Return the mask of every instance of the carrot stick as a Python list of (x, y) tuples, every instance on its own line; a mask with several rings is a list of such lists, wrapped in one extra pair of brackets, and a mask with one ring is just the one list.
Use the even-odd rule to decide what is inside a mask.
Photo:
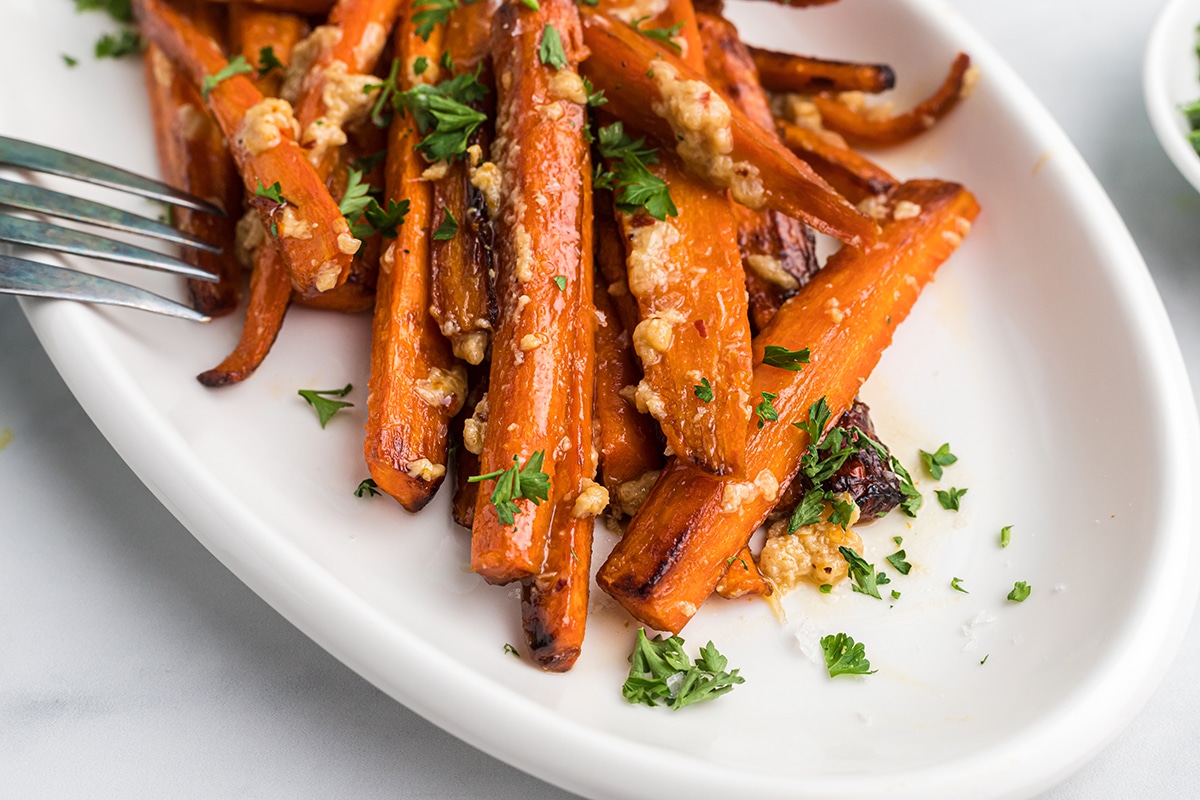
[[(381, 258), (373, 326), (367, 419), (364, 453), (371, 476), (381, 488), (412, 512), (427, 504), (443, 480), (447, 465), (449, 422), (464, 404), (466, 370), (455, 362), (448, 345), (428, 312), (430, 297), (429, 227), (432, 216), (432, 185), (421, 176), (428, 166), (415, 148), (423, 139), (410, 115), (397, 113), (390, 127), (386, 173), (386, 200), (409, 202), (408, 214)], [(433, 62), (441, 48), (441, 30), (435, 30), (426, 42), (416, 33), (408, 2), (395, 35), (395, 48), (411, 60), (423, 55)], [(401, 89), (408, 90), (436, 74), (415, 75), (409, 70), (400, 76)]]
[[(520, 4), (506, 4), (496, 13), (492, 34), (492, 56), (497, 82), (497, 138), (492, 152), (501, 174), (500, 204), (497, 216), (496, 285), (498, 317), (492, 348), (488, 424), (480, 465), (486, 474), (514, 467), (514, 457), (524, 468), (535, 454), (544, 454), (543, 471), (554, 484), (559, 445), (564, 437), (575, 326), (581, 323), (579, 281), (583, 279), (584, 197), (576, 176), (589, 167), (589, 151), (584, 139), (583, 85), (575, 70), (586, 53), (573, 0), (545, 0), (536, 11)], [(492, 501), (494, 480), (481, 483), (472, 536), (472, 568), (492, 584), (533, 577), (542, 571), (553, 504), (520, 500), (512, 524), (503, 524)], [(561, 40), (565, 62), (560, 69), (542, 63), (538, 53), (550, 25)]]
[(897, 179), (877, 164), (846, 146), (833, 143), (828, 135), (799, 126), (785, 120), (777, 120), (777, 127), (786, 146), (851, 201), (857, 202), (890, 192), (898, 183)]
[(870, 244), (877, 234), (877, 226), (840, 196), (807, 166), (779, 144), (763, 137), (760, 128), (705, 83), (702, 76), (681, 61), (671, 52), (626, 24), (582, 7), (585, 41), (592, 53), (582, 71), (609, 101), (604, 110), (680, 153), (688, 167), (711, 184), (730, 188), (736, 201), (755, 209), (769, 208), (803, 220), (819, 230), (854, 245)]
[(287, 102), (265, 98), (244, 73), (216, 81), (216, 76), (228, 74), (229, 65), (216, 42), (161, 0), (134, 0), (143, 36), (157, 45), (186, 71), (197, 89), (212, 75), (206, 103), (225, 134), (248, 194), (279, 183), (279, 194), (288, 202), (280, 204), (259, 196), (254, 203), (266, 228), (281, 248), (296, 290), (309, 295), (329, 290), (346, 279), (352, 256), (362, 243), (351, 235), (348, 224), (296, 140), (295, 122)]
[(165, 181), (175, 187), (212, 201), (226, 211), (225, 217), (174, 207), (170, 210), (171, 222), (176, 228), (223, 247), (223, 253), (211, 253), (190, 249), (184, 251), (183, 258), (193, 265), (219, 275), (218, 283), (190, 280), (187, 285), (192, 304), (196, 309), (211, 316), (227, 315), (236, 308), (240, 298), (243, 280), (242, 270), (233, 255), (234, 229), (241, 205), (241, 180), (219, 129), (209, 116), (198, 93), (158, 47), (149, 46), (144, 54), (148, 94), (151, 106), (161, 171)]
[(306, 14), (318, 14), (327, 12), (334, 4), (334, 0), (207, 0), (211, 2), (225, 4), (232, 4), (252, 6)]
[(947, 77), (935, 93), (908, 112), (891, 117), (877, 118), (868, 109), (852, 106), (834, 97), (819, 94), (812, 99), (826, 127), (840, 134), (854, 146), (887, 146), (899, 144), (922, 133), (951, 111), (973, 88), (975, 74), (970, 69), (970, 58), (964, 53), (958, 53)]
[(791, 92), (801, 94), (812, 94), (831, 91), (858, 91), (870, 93), (879, 93), (893, 88), (895, 83), (894, 71), (887, 64), (870, 64), (829, 60), (813, 57), (778, 52), (750, 46), (749, 51), (758, 70), (763, 88), (773, 92)]
[(847, 409), (926, 282), (963, 239), (979, 209), (972, 195), (958, 185), (931, 181), (905, 183), (894, 195), (895, 203), (910, 202), (901, 218), (886, 222), (879, 245), (867, 251), (843, 247), (821, 272), (822, 278), (809, 284), (787, 303), (755, 341), (755, 362), (760, 362), (766, 345), (811, 349), (812, 361), (799, 373), (757, 363), (753, 391), (772, 393), (779, 420), (749, 429), (744, 477), (741, 481), (720, 481), (676, 459), (671, 461), (598, 574), (598, 584), (641, 622), (655, 629), (678, 632), (687, 623), (721, 578), (730, 557), (735, 557), (796, 475), (809, 437), (789, 423), (807, 418), (809, 406), (824, 396), (835, 418)]
[(230, 5), (231, 51), (240, 52), (247, 62), (259, 68), (254, 76), (256, 85), (265, 96), (278, 96), (285, 72), (278, 68), (262, 72), (262, 52), (268, 48), (285, 69), (291, 62), (293, 48), (308, 34), (308, 25), (304, 18), (293, 13), (261, 8), (242, 0)]
[(579, 280), (574, 287), (579, 296), (576, 304), (580, 315), (575, 328), (566, 423), (567, 450), (556, 465), (553, 489), (554, 515), (550, 526), (545, 567), (539, 575), (522, 583), (522, 625), (532, 660), (547, 671), (562, 672), (571, 669), (581, 652), (586, 626), (590, 582), (592, 541), (595, 518), (608, 502), (607, 492), (593, 482), (597, 465), (593, 439), (593, 412), (595, 373), (595, 333), (593, 295), (591, 173), (588, 164), (580, 174), (583, 202), (582, 262)]

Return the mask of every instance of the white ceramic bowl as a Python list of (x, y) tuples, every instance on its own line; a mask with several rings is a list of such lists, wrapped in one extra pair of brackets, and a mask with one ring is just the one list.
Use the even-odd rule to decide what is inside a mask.
[(1188, 140), (1189, 127), (1180, 109), (1182, 105), (1200, 99), (1200, 59), (1197, 55), (1197, 28), (1200, 24), (1200, 0), (1170, 0), (1159, 14), (1147, 43), (1143, 66), (1143, 89), (1147, 112), (1156, 135), (1168, 156), (1182, 174), (1196, 189), (1200, 191), (1200, 157)]

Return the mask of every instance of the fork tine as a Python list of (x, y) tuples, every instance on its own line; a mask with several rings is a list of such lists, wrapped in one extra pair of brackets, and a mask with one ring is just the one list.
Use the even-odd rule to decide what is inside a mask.
[(96, 202), (75, 197), (30, 184), (0, 179), (0, 204), (65, 219), (94, 224), (104, 227), (139, 234), (214, 253), (221, 253), (221, 247), (177, 230), (160, 222)]
[(112, 240), (86, 232), (53, 225), (37, 221), (0, 214), (0, 240), (37, 248), (146, 267), (211, 282), (219, 281), (219, 276), (171, 256), (126, 243)]
[(211, 318), (190, 308), (163, 297), (129, 285), (103, 278), (24, 259), (0, 255), (0, 292), (35, 297), (53, 298), (130, 307), (194, 321), (209, 322)]
[(41, 172), (58, 175), (125, 191), (174, 205), (187, 207), (198, 211), (224, 216), (224, 212), (218, 207), (165, 184), (103, 163), (47, 147), (7, 137), (0, 136), (0, 163)]

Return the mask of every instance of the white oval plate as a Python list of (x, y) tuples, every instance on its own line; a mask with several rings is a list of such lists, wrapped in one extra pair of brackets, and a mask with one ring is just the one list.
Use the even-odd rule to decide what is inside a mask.
[(1200, 157), (1187, 139), (1189, 128), (1179, 106), (1200, 99), (1200, 58), (1196, 55), (1197, 27), (1200, 23), (1200, 0), (1171, 0), (1160, 12), (1147, 43), (1143, 64), (1143, 91), (1148, 115), (1156, 135), (1170, 159), (1193, 187), (1200, 191)]
[[(593, 797), (974, 797), (1028, 795), (1064, 777), (1110, 739), (1140, 708), (1168, 663), (1194, 603), (1197, 425), (1177, 345), (1147, 271), (1115, 211), (1066, 138), (1006, 66), (943, 3), (859, 0), (808, 12), (758, 4), (734, 9), (748, 39), (768, 46), (895, 64), (907, 105), (937, 85), (957, 49), (971, 52), (984, 75), (974, 95), (929, 135), (881, 157), (898, 175), (958, 179), (977, 192), (984, 210), (974, 231), (920, 302), (864, 391), (884, 438), (919, 477), (916, 450), (950, 442), (960, 459), (937, 484), (924, 475), (925, 509), (911, 526), (896, 515), (864, 531), (867, 557), (893, 574), (894, 603), (848, 593), (798, 592), (787, 599), (788, 622), (777, 621), (763, 602), (710, 602), (685, 633), (692, 648), (712, 638), (747, 680), (728, 697), (678, 713), (626, 705), (619, 695), (635, 627), (604, 595), (595, 598), (586, 652), (568, 676), (545, 675), (503, 651), (521, 640), (515, 592), (487, 586), (467, 572), (467, 536), (448, 522), (447, 491), (417, 517), (384, 498), (356, 499), (351, 492), (365, 474), (361, 454), (368, 320), (292, 310), (271, 357), (249, 383), (218, 391), (202, 389), (192, 376), (219, 361), (236, 340), (240, 322), (227, 319), (208, 328), (124, 311), (48, 302), (24, 304), (41, 340), (93, 420), (152, 490), (220, 560), (304, 632), (392, 696), (472, 744), (560, 786)], [(70, 4), (9, 0), (0, 37), (3, 131), (153, 173), (155, 163), (139, 65), (91, 62), (68, 71), (58, 53), (84, 56), (103, 22), (71, 15)], [(864, 642), (877, 675), (830, 680), (811, 652), (818, 636), (839, 630)], [(348, 383), (356, 406), (322, 430), (295, 391)], [(932, 489), (969, 487), (958, 514), (938, 508)], [(902, 535), (913, 574), (899, 577), (884, 562)], [(1016, 580), (1034, 587), (1023, 605), (1005, 600)], [(1012, 546), (1001, 551), (997, 532), (1012, 524)], [(173, 280), (143, 282), (178, 296)], [(956, 576), (970, 594), (950, 589)]]

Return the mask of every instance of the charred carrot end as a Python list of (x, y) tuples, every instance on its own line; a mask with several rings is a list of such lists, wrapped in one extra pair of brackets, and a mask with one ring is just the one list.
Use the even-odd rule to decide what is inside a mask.
[[(443, 481), (447, 466), (450, 420), (461, 410), (466, 394), (466, 369), (453, 359), (449, 346), (428, 313), (431, 284), (429, 238), (433, 194), (431, 184), (422, 177), (427, 165), (416, 148), (423, 138), (408, 114), (395, 116), (389, 134), (385, 199), (390, 203), (408, 202), (407, 215), (381, 256), (373, 326), (367, 424), (364, 451), (369, 470), (377, 485), (412, 512), (426, 505)], [(401, 25), (396, 34), (397, 48), (409, 52), (440, 46), (440, 39), (427, 42), (414, 35), (410, 21)]]
[(834, 142), (827, 133), (807, 129), (781, 119), (777, 125), (785, 145), (799, 157), (807, 162), (819, 174), (845, 196), (856, 203), (860, 203), (865, 199), (887, 194), (900, 182), (884, 169), (866, 157), (841, 144)]
[(609, 101), (606, 109), (635, 129), (643, 130), (664, 146), (674, 148), (689, 170), (713, 185), (729, 189), (734, 199), (751, 208), (776, 210), (805, 221), (822, 231), (854, 246), (867, 246), (877, 237), (877, 226), (839, 195), (807, 166), (779, 143), (762, 135), (761, 128), (712, 88), (700, 74), (629, 26), (586, 8), (582, 10), (585, 41), (592, 54), (584, 64), (584, 73)]
[(959, 185), (932, 181), (905, 183), (893, 196), (879, 246), (867, 251), (845, 248), (832, 257), (821, 276), (790, 299), (755, 341), (755, 360), (760, 363), (766, 345), (811, 349), (813, 360), (799, 373), (760, 364), (755, 369), (754, 393), (771, 393), (778, 420), (751, 427), (747, 440), (744, 479), (720, 481), (676, 460), (669, 464), (598, 574), (598, 584), (642, 623), (659, 630), (679, 632), (709, 596), (725, 571), (793, 479), (808, 441), (807, 434), (788, 423), (806, 418), (808, 408), (823, 396), (835, 417), (850, 407), (861, 383), (868, 376), (924, 284), (961, 243), (979, 209), (973, 196)]
[(297, 142), (298, 128), (287, 101), (263, 97), (244, 72), (234, 74), (216, 42), (203, 34), (161, 0), (136, 0), (135, 5), (143, 35), (187, 71), (194, 86), (200, 91), (219, 124), (241, 173), (242, 181), (273, 240), (279, 245), (297, 291), (308, 295), (330, 290), (344, 281), (361, 242), (350, 233), (349, 226)]
[(836, 97), (818, 95), (812, 99), (826, 127), (840, 134), (854, 146), (889, 146), (904, 142), (926, 131), (947, 114), (972, 90), (977, 79), (977, 72), (971, 69), (970, 58), (964, 53), (959, 53), (953, 63), (946, 79), (936, 92), (909, 112), (890, 117), (878, 117), (869, 109), (844, 96)]
[(757, 68), (763, 88), (773, 92), (790, 92), (804, 94), (851, 91), (878, 93), (892, 89), (895, 84), (895, 74), (891, 67), (885, 64), (870, 64), (829, 60), (812, 57), (777, 52), (750, 46), (749, 51)]
[(269, 243), (263, 243), (254, 254), (254, 267), (251, 278), (247, 315), (239, 341), (233, 352), (216, 367), (197, 376), (198, 382), (209, 387), (227, 386), (245, 380), (261, 365), (280, 331), (292, 292), (288, 273), (277, 250)]
[[(585, 55), (576, 8), (572, 0), (546, 0), (536, 11), (521, 4), (504, 5), (493, 22), (492, 55), (497, 86), (497, 144), (492, 148), (501, 180), (497, 219), (496, 284), (498, 319), (493, 342), (487, 431), (481, 455), (481, 468), (488, 475), (528, 462), (537, 453), (544, 458), (542, 469), (553, 485), (567, 412), (574, 329), (583, 316), (578, 304), (583, 258), (585, 199), (581, 181), (561, 177), (582, 175), (588, 163), (588, 147), (583, 138), (585, 92), (575, 67)], [(472, 567), (492, 584), (534, 577), (542, 571), (553, 504), (516, 499), (518, 513), (501, 520), (491, 499), (496, 481), (482, 482), (472, 534)]]

